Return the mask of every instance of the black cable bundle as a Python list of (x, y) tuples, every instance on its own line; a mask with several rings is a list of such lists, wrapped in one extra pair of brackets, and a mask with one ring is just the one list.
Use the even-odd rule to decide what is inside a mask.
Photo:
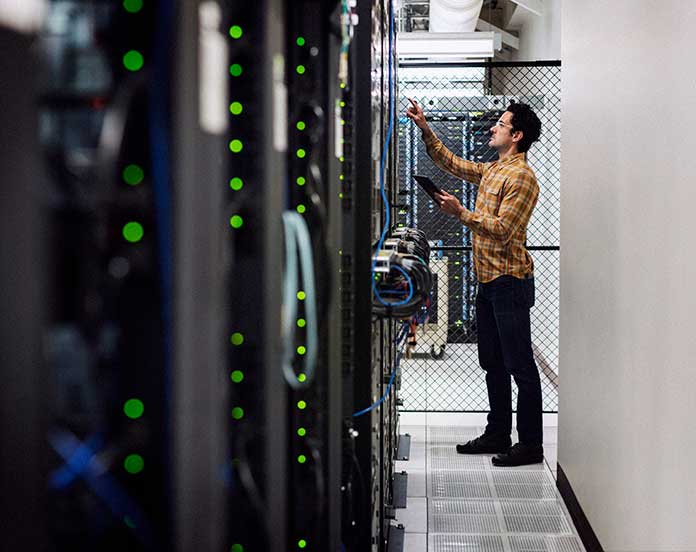
[(378, 316), (401, 319), (407, 319), (417, 314), (428, 301), (433, 279), (429, 264), (430, 247), (424, 233), (419, 230), (411, 228), (403, 228), (396, 231), (392, 239), (385, 241), (385, 249), (377, 252), (374, 263), (376, 276), (373, 287), (373, 313)]
[(399, 253), (403, 253), (415, 255), (429, 265), (430, 247), (424, 232), (414, 228), (400, 228), (394, 232), (394, 237), (399, 240), (396, 248)]

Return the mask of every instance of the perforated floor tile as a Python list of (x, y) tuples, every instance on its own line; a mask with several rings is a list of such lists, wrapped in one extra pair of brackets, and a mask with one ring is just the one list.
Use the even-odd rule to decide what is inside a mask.
[(486, 456), (463, 455), (459, 455), (455, 453), (454, 455), (431, 455), (428, 461), (429, 467), (434, 470), (487, 470), (491, 462), (490, 457)]
[(508, 532), (517, 533), (572, 534), (572, 528), (566, 519), (560, 504), (554, 500), (547, 501), (536, 501), (532, 502), (520, 501), (501, 502), (505, 525)]
[(584, 548), (578, 538), (574, 536), (547, 536), (510, 536), (509, 541), (512, 552), (584, 552)]
[[(457, 453), (455, 445), (482, 434), (483, 429), (478, 426), (431, 425), (425, 428), (425, 468), (417, 472), (425, 485), (424, 493), (427, 497), (427, 524), (416, 527), (413, 519), (409, 526), (412, 530), (427, 531), (427, 551), (423, 540), (415, 548), (427, 552), (585, 552), (556, 490), (554, 477), (545, 463), (511, 468), (499, 468), (491, 464), (491, 455), (462, 455)], [(413, 471), (413, 462), (403, 462), (404, 469)], [(407, 552), (416, 552), (412, 546)]]
[(429, 501), (429, 512), (432, 516), (433, 514), (452, 515), (496, 515), (496, 510), (495, 503), (491, 501), (473, 500), (440, 500), (434, 499)]
[(483, 429), (475, 427), (438, 426), (432, 426), (428, 428), (427, 437), (429, 445), (453, 445), (467, 441), (476, 437), (483, 433)]
[(493, 481), (497, 497), (501, 499), (551, 499), (556, 497), (555, 485), (553, 480), (546, 470), (529, 471), (507, 471), (497, 470), (492, 472)]
[(487, 472), (483, 471), (430, 471), (428, 479), (427, 496), (435, 498), (451, 497), (475, 499), (478, 498), (491, 498), (492, 494), (488, 479)]
[(493, 501), (488, 501), (430, 500), (429, 504), (428, 517), (428, 533), (501, 533), (503, 529)]
[(463, 551), (472, 552), (505, 552), (505, 549), (502, 537), (493, 535), (464, 535), (430, 534), (428, 540), (428, 552), (459, 552)]
[(533, 472), (518, 470), (510, 470), (508, 467), (508, 470), (496, 470), (492, 475), (494, 484), (517, 485), (540, 485), (544, 484), (553, 485), (553, 481), (545, 471), (537, 471)]

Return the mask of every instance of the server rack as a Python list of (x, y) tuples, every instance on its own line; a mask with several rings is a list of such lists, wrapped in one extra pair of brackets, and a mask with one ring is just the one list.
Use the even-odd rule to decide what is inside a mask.
[[(289, 492), (288, 498), (289, 549), (303, 545), (312, 550), (340, 550), (341, 480), (342, 385), (340, 362), (340, 328), (336, 311), (338, 302), (337, 284), (339, 273), (338, 259), (341, 246), (340, 169), (342, 127), (340, 114), (341, 90), (340, 60), (345, 43), (347, 2), (311, 0), (288, 3), (286, 10), (285, 43), (288, 96), (288, 142), (285, 215), (300, 216), (310, 235), (313, 262), (314, 292), (302, 286), (303, 299), (297, 302), (297, 325), (292, 321), (291, 341), (293, 374), (301, 385), (287, 385), (288, 399), (287, 417)], [(307, 357), (315, 354), (316, 362), (313, 369)], [(311, 351), (312, 339), (316, 339), (316, 351)]]
[[(23, 322), (16, 327), (32, 345), (19, 354), (18, 341), (3, 343), (3, 351), (14, 351), (7, 370), (21, 370), (23, 407), (29, 427), (18, 450), (29, 459), (3, 458), (3, 471), (10, 467), (24, 488), (13, 511), (22, 518), (3, 534), (3, 545), (34, 550), (190, 549), (219, 550), (225, 531), (225, 484), (219, 473), (229, 456), (223, 417), (228, 413), (224, 382), (222, 307), (225, 296), (220, 256), (223, 216), (219, 183), (227, 172), (220, 153), (226, 140), (199, 117), (200, 67), (197, 49), (203, 25), (219, 37), (218, 2), (204, 2), (208, 16), (192, 3), (175, 10), (169, 2), (106, 3), (76, 0), (49, 3), (44, 27), (36, 39), (13, 37), (5, 44), (23, 71), (3, 64), (1, 76), (19, 87), (8, 89), (7, 105), (16, 104), (12, 119), (22, 130), (13, 143), (23, 151), (9, 165), (20, 169), (22, 186), (3, 204), (31, 225), (20, 251), (8, 250), (8, 265), (24, 271), (24, 283), (15, 282), (17, 299), (6, 311)], [(3, 450), (13, 450), (18, 442), (3, 430)], [(218, 87), (217, 114), (225, 117), (227, 107)], [(233, 264), (228, 250), (225, 263)]]
[(225, 21), (224, 1), (180, 2), (173, 27), (175, 66), (171, 79), (172, 99), (172, 178), (174, 198), (174, 341), (172, 425), (175, 429), (172, 446), (172, 476), (175, 500), (172, 522), (175, 550), (215, 551), (229, 548), (230, 530), (228, 501), (230, 478), (231, 401), (234, 369), (229, 366), (227, 358), (232, 333), (229, 328), (230, 276), (235, 266), (235, 251), (231, 246), (234, 230), (230, 223), (230, 203), (233, 162), (229, 146), (230, 120), (237, 117), (230, 112), (229, 90), (229, 56), (235, 45)]
[[(445, 343), (470, 343), (476, 341), (475, 312), (476, 280), (473, 270), (471, 234), (468, 230), (457, 229), (445, 233), (440, 217), (432, 216), (435, 208), (431, 200), (415, 186), (402, 187), (401, 197), (412, 207), (399, 214), (400, 224), (415, 224), (430, 235), (443, 238), (437, 247), (447, 258), (447, 279), (437, 285), (447, 287), (447, 301), (448, 323)], [(503, 112), (495, 106), (504, 99), (471, 97), (468, 111), (456, 111), (450, 108), (453, 100), (447, 97), (438, 97), (431, 100), (437, 105), (449, 106), (429, 116), (431, 127), (449, 149), (456, 152), (461, 151), (464, 158), (477, 162), (490, 162), (496, 157), (487, 146), (490, 128)], [(405, 169), (408, 175), (430, 171), (419, 167), (431, 167), (432, 163), (420, 138), (420, 131), (414, 126), (409, 126), (405, 139), (401, 140), (405, 156)], [(462, 190), (462, 204), (473, 211), (476, 202), (477, 188), (466, 184)], [(460, 187), (461, 182), (448, 175), (439, 177), (452, 185), (452, 190)], [(434, 358), (442, 357), (434, 348), (431, 352)]]
[[(24, 259), (46, 264), (46, 325), (37, 300), (25, 321), (47, 336), (47, 357), (33, 383), (55, 377), (58, 396), (45, 397), (32, 386), (35, 421), (32, 444), (48, 465), (33, 465), (36, 494), (50, 505), (44, 529), (33, 537), (58, 549), (167, 549), (234, 550), (383, 550), (387, 543), (397, 422), (395, 391), (365, 417), (352, 416), (384, 394), (394, 358), (392, 322), (372, 320), (369, 260), (385, 217), (379, 192), (380, 155), (388, 132), (389, 96), (396, 81), (390, 3), (382, 0), (367, 3), (265, 0), (249, 5), (212, 0), (173, 6), (166, 2), (114, 4), (76, 0), (53, 3), (43, 44), (51, 60), (41, 99), (42, 145), (49, 169), (45, 194), (49, 225), (44, 258), (36, 240)], [(302, 215), (311, 233), (320, 335), (315, 378), (308, 389), (293, 389), (282, 376), (282, 285), (287, 271), (282, 217), (289, 210)], [(395, 197), (396, 144), (391, 140), (384, 183), (393, 205)], [(308, 328), (294, 334), (299, 355), (292, 364), (301, 377)], [(40, 424), (38, 405), (46, 405), (47, 424)], [(306, 319), (306, 302), (299, 302), (298, 321)], [(32, 203), (30, 220), (37, 221), (40, 203)], [(49, 478), (54, 488), (48, 493), (39, 482)], [(41, 444), (48, 434), (53, 451)]]
[[(385, 166), (383, 183), (393, 210), (396, 198), (396, 142), (389, 135), (390, 109), (395, 105), (396, 85), (396, 65), (394, 55), (394, 36), (393, 5), (389, 1), (375, 0), (358, 4), (359, 25), (356, 31), (354, 56), (353, 113), (355, 164), (351, 179), (351, 217), (347, 250), (352, 263), (347, 262), (344, 248), (343, 283), (351, 282), (352, 308), (344, 308), (343, 317), (354, 326), (343, 334), (351, 337), (353, 404), (356, 411), (375, 403), (385, 395), (381, 406), (353, 419), (357, 471), (362, 477), (361, 509), (355, 520), (356, 529), (351, 533), (354, 550), (384, 550), (387, 546), (390, 530), (393, 464), (397, 443), (396, 386), (385, 396), (394, 360), (394, 322), (387, 320), (376, 320), (371, 313), (371, 254), (377, 244), (386, 216), (380, 189), (381, 161)], [(389, 146), (381, 158), (389, 137)]]
[(56, 549), (151, 549), (172, 546), (171, 416), (172, 412), (172, 196), (169, 152), (170, 122), (168, 50), (172, 40), (172, 13), (167, 3), (117, 5), (78, 1), (51, 3), (40, 43), (46, 61), (39, 105), (41, 146), (49, 171), (45, 182), (48, 222), (46, 287), (47, 315), (43, 329), (45, 368), (43, 376), (49, 390), (45, 405), (49, 419), (46, 438), (51, 450), (48, 459), (48, 536)]
[(229, 430), (232, 466), (228, 495), (229, 523), (228, 550), (283, 550), (288, 548), (288, 438), (286, 427), (288, 402), (279, 364), (281, 353), (279, 342), (281, 301), (280, 286), (282, 267), (282, 216), (286, 167), (287, 129), (284, 64), (284, 1), (268, 0), (251, 3), (226, 3), (224, 27), (237, 37), (231, 44), (229, 62), (229, 99), (242, 105), (242, 113), (231, 120), (228, 137), (231, 157), (227, 209), (230, 231), (228, 246), (235, 259), (227, 280), (230, 297), (226, 310), (229, 340), (228, 365), (231, 381)]

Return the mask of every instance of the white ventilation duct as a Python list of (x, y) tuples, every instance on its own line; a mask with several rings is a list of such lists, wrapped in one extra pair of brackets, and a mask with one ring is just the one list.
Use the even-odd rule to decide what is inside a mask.
[(430, 0), (429, 31), (434, 32), (474, 32), (482, 8), (483, 0)]

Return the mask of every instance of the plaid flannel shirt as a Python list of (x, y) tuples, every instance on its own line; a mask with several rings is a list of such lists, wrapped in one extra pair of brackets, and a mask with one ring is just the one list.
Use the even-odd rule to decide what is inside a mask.
[(479, 187), (474, 212), (464, 209), (459, 220), (472, 231), (474, 268), (478, 281), (485, 283), (503, 275), (509, 275), (519, 278), (533, 277), (533, 259), (525, 247), (527, 226), (538, 197), (539, 189), (535, 175), (526, 162), (524, 153), (519, 153), (500, 161), (481, 163), (464, 160), (448, 150), (432, 131), (423, 134), (428, 154), (438, 167), (456, 177)]

